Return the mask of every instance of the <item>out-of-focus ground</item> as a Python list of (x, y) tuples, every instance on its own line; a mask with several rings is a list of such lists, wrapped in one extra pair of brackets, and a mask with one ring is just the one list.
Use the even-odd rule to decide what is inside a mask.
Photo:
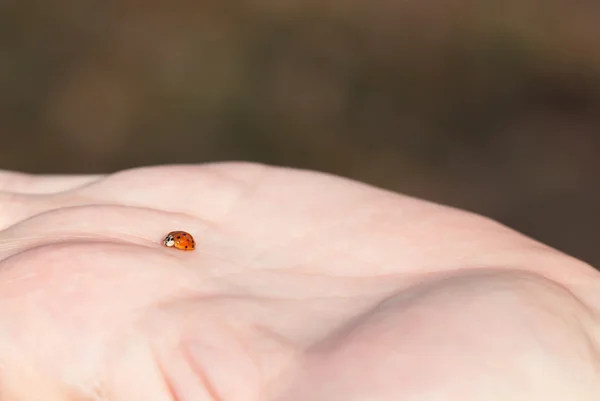
[(101, 2), (12, 0), (0, 2), (0, 168), (45, 173), (80, 173), (107, 172), (140, 165), (240, 159), (322, 170), (355, 178), (394, 190), (486, 214), (600, 267), (600, 187), (600, 2), (578, 0), (550, 0), (462, 1), (324, 0), (156, 1), (106, 0)]

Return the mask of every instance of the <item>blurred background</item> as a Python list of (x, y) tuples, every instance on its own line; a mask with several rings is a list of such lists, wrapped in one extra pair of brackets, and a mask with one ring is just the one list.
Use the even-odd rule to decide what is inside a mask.
[(39, 173), (101, 173), (150, 164), (245, 160), (321, 170), (350, 177), (393, 190), (485, 214), (599, 267), (600, 189), (600, 2), (585, 0), (411, 0), (319, 0), (159, 1), (105, 0), (101, 2), (56, 0), (0, 1), (0, 168)]

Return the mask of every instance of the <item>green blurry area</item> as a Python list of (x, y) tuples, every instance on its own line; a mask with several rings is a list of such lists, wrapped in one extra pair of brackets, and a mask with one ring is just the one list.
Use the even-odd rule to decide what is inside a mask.
[(45, 173), (98, 173), (142, 165), (240, 159), (328, 171), (413, 195), (486, 214), (600, 267), (600, 189), (600, 2), (555, 0), (458, 1), (327, 0), (156, 1), (106, 0), (102, 2), (21, 0), (0, 2), (0, 168)]

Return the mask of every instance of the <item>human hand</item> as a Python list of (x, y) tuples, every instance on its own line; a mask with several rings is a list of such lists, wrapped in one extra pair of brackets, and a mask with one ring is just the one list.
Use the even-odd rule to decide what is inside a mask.
[[(593, 268), (522, 236), (488, 219), (327, 175), (241, 163), (141, 168), (106, 176), (46, 177), (0, 173), (0, 400), (222, 401), (487, 400), (600, 400), (598, 343), (599, 275)], [(195, 236), (197, 249), (189, 253), (163, 247), (160, 239), (171, 230), (186, 230)]]

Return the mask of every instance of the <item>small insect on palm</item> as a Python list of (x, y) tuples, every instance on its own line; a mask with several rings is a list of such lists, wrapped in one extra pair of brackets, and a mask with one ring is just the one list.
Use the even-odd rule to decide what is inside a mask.
[(168, 234), (164, 237), (163, 242), (164, 246), (168, 247), (177, 248), (175, 249), (190, 251), (195, 249), (195, 241), (191, 234), (184, 231), (173, 231)]

